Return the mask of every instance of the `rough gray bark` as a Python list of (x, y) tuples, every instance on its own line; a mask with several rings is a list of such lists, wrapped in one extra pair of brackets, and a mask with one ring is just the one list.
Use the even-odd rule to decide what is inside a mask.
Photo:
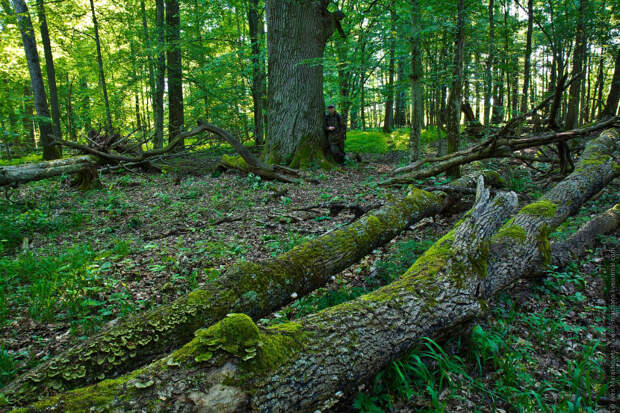
[[(55, 70), (46, 16), (43, 0), (37, 0), (36, 4), (37, 8), (37, 12), (39, 20), (42, 43), (44, 48), (44, 52), (47, 76), (47, 81), (49, 89), (51, 113), (53, 122), (52, 129), (54, 136), (61, 138), (62, 136), (60, 124), (60, 114)], [(58, 147), (59, 157), (62, 157), (61, 147)]]
[(5, 186), (11, 186), (61, 175), (79, 172), (97, 165), (97, 159), (91, 155), (83, 155), (74, 157), (37, 163), (14, 166), (0, 166), (0, 187)]
[(266, 0), (266, 18), (268, 26), (267, 42), (268, 46), (268, 130), (266, 142), (265, 159), (270, 164), (290, 163), (293, 168), (306, 168), (313, 162), (321, 166), (330, 166), (326, 137), (322, 127), (325, 108), (323, 97), (323, 70), (321, 62), (327, 40), (339, 26), (339, 21), (345, 16), (340, 12), (328, 12), (327, 7), (329, 2), (325, 0)]
[(99, 72), (99, 79), (102, 90), (104, 102), (106, 117), (106, 132), (110, 135), (112, 135), (112, 124), (111, 113), (108, 96), (103, 63), (102, 57), (101, 48), (98, 25), (95, 8), (93, 0), (90, 0), (90, 5), (94, 31), (97, 55), (97, 59)]
[(33, 27), (29, 12), (24, 0), (12, 0), (16, 15), (22, 39), (30, 76), (35, 106), (38, 118), (38, 123), (41, 147), (43, 147), (43, 159), (48, 160), (56, 159), (61, 156), (58, 147), (52, 144), (52, 128), (47, 99), (42, 76)]
[[(169, 121), (168, 125), (169, 133), (169, 142), (173, 141), (183, 132), (184, 120), (182, 65), (180, 42), (180, 19), (179, 0), (165, 0), (166, 27), (167, 57), (168, 91), (168, 107)], [(179, 149), (184, 148), (184, 141), (182, 140), (177, 143)]]
[[(275, 258), (260, 263), (246, 262), (235, 265), (214, 281), (171, 304), (118, 321), (114, 326), (41, 364), (30, 372), (21, 376), (3, 389), (3, 393), (12, 400), (19, 401), (23, 404), (49, 395), (55, 392), (93, 383), (104, 377), (125, 373), (146, 363), (163, 354), (188, 342), (197, 328), (206, 327), (218, 321), (230, 312), (244, 312), (255, 319), (265, 316), (292, 301), (292, 293), (302, 296), (326, 283), (330, 276), (343, 270), (380, 246), (385, 244), (410, 225), (425, 217), (433, 216), (461, 198), (460, 192), (452, 197), (442, 192), (433, 193), (415, 189), (404, 198), (397, 200), (341, 229), (329, 233), (298, 246)], [(475, 177), (464, 176), (452, 184), (470, 189), (475, 183)], [(484, 171), (487, 182), (500, 183), (497, 173)]]
[(574, 172), (536, 202), (525, 207), (512, 219), (501, 225), (516, 209), (516, 194), (502, 194), (492, 200), (480, 184), (474, 207), (452, 231), (438, 241), (394, 283), (351, 301), (322, 311), (297, 321), (259, 329), (247, 315), (229, 314), (214, 326), (196, 331), (193, 341), (173, 353), (125, 376), (63, 394), (34, 405), (33, 409), (46, 412), (54, 409), (77, 410), (88, 407), (95, 411), (141, 411), (147, 405), (150, 411), (203, 412), (267, 411), (272, 412), (306, 412), (327, 411), (356, 392), (357, 384), (371, 377), (389, 362), (403, 355), (423, 337), (437, 337), (453, 332), (462, 323), (484, 314), (489, 298), (552, 259), (547, 235), (572, 213), (576, 212), (587, 198), (598, 191), (619, 173), (616, 160), (605, 153), (619, 154), (620, 142), (615, 133), (606, 133), (589, 143)]

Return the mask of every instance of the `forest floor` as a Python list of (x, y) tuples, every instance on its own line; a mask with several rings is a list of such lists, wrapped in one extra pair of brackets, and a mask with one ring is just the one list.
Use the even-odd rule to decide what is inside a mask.
[[(311, 171), (319, 183), (294, 185), (262, 181), (259, 177), (227, 173), (217, 177), (194, 169), (158, 174), (127, 173), (102, 175), (102, 188), (80, 193), (70, 187), (66, 177), (33, 183), (9, 191), (10, 198), (0, 201), (0, 387), (11, 378), (90, 335), (121, 315), (169, 302), (217, 277), (231, 262), (260, 260), (286, 251), (302, 242), (346, 224), (355, 218), (349, 209), (333, 216), (324, 204), (336, 203), (375, 207), (405, 193), (406, 188), (385, 188), (378, 185), (393, 167), (403, 164), (406, 155), (397, 137), (374, 132), (354, 132), (347, 148), (366, 153), (361, 163), (349, 162), (342, 168), (331, 171)], [(605, 371), (611, 351), (608, 345), (610, 273), (617, 268), (618, 233), (606, 237), (585, 259), (565, 269), (550, 269), (547, 277), (522, 283), (492, 303), (490, 316), (474, 322), (467, 332), (438, 345), (430, 340), (381, 372), (374, 381), (363, 386), (354, 402), (342, 409), (368, 412), (391, 411), (511, 411), (528, 410), (563, 411), (611, 411)], [(460, 216), (458, 212), (421, 221), (334, 278), (331, 283), (260, 321), (264, 325), (286, 321), (346, 301), (393, 281), (408, 268), (423, 251), (450, 229)], [(520, 164), (503, 161), (476, 163), (467, 168), (491, 167), (501, 173), (523, 204), (540, 196), (553, 182)], [(561, 238), (575, 231), (588, 217), (617, 204), (620, 184), (617, 179), (552, 236)], [(421, 187), (447, 182), (441, 177), (418, 182)]]

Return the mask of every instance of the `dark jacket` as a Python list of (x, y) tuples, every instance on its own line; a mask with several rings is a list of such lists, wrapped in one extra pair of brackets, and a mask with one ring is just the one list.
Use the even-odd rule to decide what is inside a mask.
[[(331, 134), (336, 135), (344, 135), (345, 130), (345, 126), (341, 116), (336, 112), (332, 115), (328, 112), (325, 116), (324, 125), (324, 129), (327, 135)], [(333, 126), (336, 128), (333, 130), (328, 130), (328, 126)]]

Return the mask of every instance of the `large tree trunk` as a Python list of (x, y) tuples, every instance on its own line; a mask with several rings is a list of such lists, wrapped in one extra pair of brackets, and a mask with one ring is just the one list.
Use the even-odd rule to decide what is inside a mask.
[[(182, 65), (180, 43), (180, 19), (179, 0), (165, 0), (167, 55), (168, 91), (169, 122), (168, 126), (169, 132), (169, 142), (173, 140), (183, 132), (184, 122), (183, 90), (182, 73)], [(182, 149), (185, 141), (181, 140), (178, 144), (178, 149)]]
[[(458, 0), (458, 5), (454, 59), (454, 66), (453, 81), (448, 98), (446, 127), (447, 133), (448, 153), (453, 153), (458, 151), (460, 137), (461, 99), (463, 74), (465, 23), (465, 9), (464, 0)], [(447, 173), (451, 176), (455, 177), (460, 175), (460, 167), (449, 168)]]
[(266, 16), (268, 27), (268, 76), (269, 80), (268, 95), (268, 130), (266, 144), (265, 159), (270, 163), (289, 163), (293, 167), (305, 168), (314, 163), (328, 168), (331, 164), (331, 157), (327, 153), (327, 142), (323, 127), (325, 106), (323, 96), (323, 70), (321, 62), (326, 43), (344, 16), (341, 12), (327, 12), (328, 1), (320, 0), (266, 0)]
[(424, 114), (422, 67), (422, 52), (420, 36), (421, 26), (420, 22), (421, 16), (419, 2), (418, 0), (411, 0), (411, 18), (412, 26), (411, 49), (411, 66), (412, 70), (411, 79), (411, 93), (412, 101), (411, 112), (412, 110), (409, 151), (409, 160), (413, 162), (419, 159), (420, 153), (420, 138)]
[(58, 147), (52, 144), (52, 125), (49, 112), (46, 94), (44, 86), (32, 22), (26, 5), (24, 0), (13, 0), (13, 3), (17, 18), (29, 70), (35, 106), (38, 118), (37, 122), (39, 127), (40, 143), (43, 148), (43, 158), (47, 160), (52, 160), (60, 157), (60, 151)]
[[(325, 284), (331, 275), (338, 273), (390, 240), (406, 228), (421, 219), (439, 213), (463, 195), (460, 191), (452, 192), (454, 197), (442, 192), (433, 193), (415, 189), (411, 193), (371, 214), (365, 216), (348, 226), (307, 242), (277, 257), (260, 263), (244, 262), (230, 268), (216, 280), (169, 305), (165, 305), (151, 311), (131, 316), (71, 349), (47, 361), (4, 388), (2, 392), (13, 400), (27, 403), (58, 391), (93, 383), (100, 379), (127, 372), (142, 365), (159, 356), (188, 342), (197, 328), (209, 326), (232, 312), (243, 312), (256, 319), (263, 317), (292, 301), (291, 295), (301, 296)], [(472, 188), (476, 180), (470, 176), (465, 176), (451, 184), (457, 187)], [(487, 170), (484, 174), (488, 181), (500, 183), (496, 173)]]
[(266, 95), (266, 88), (264, 68), (264, 62), (261, 54), (261, 50), (260, 46), (263, 35), (263, 25), (258, 12), (259, 4), (259, 0), (248, 0), (248, 17), (251, 48), (252, 74), (252, 90), (254, 121), (254, 139), (256, 145), (262, 145), (264, 138), (264, 115)]
[(453, 332), (462, 324), (485, 313), (488, 301), (499, 291), (509, 287), (522, 277), (540, 271), (543, 264), (552, 262), (548, 235), (571, 214), (577, 211), (586, 199), (598, 191), (618, 174), (613, 159), (604, 153), (617, 153), (620, 143), (615, 133), (605, 133), (588, 145), (574, 173), (551, 190), (540, 200), (523, 208), (514, 218), (502, 225), (517, 207), (515, 193), (505, 193), (492, 200), (488, 191), (479, 186), (475, 206), (455, 227), (421, 256), (399, 280), (371, 293), (296, 321), (259, 329), (246, 314), (229, 314), (214, 326), (196, 331), (193, 341), (173, 353), (127, 375), (45, 400), (32, 406), (39, 411), (91, 409), (95, 411), (140, 411), (147, 406), (152, 411), (174, 411), (235, 412), (239, 411), (302, 412), (328, 411), (357, 392), (359, 383), (369, 379), (391, 361), (406, 354), (409, 349), (424, 337), (436, 338)]
[(584, 64), (586, 56), (586, 37), (584, 21), (587, 18), (588, 0), (579, 0), (579, 8), (575, 39), (575, 46), (573, 58), (572, 75), (573, 78), (578, 77), (580, 80), (573, 82), (570, 87), (569, 92), (569, 98), (565, 126), (566, 129), (574, 129), (577, 125), (579, 118), (580, 94), (583, 93), (581, 79), (585, 78), (584, 68)]
[(610, 90), (605, 107), (599, 116), (601, 120), (607, 119), (613, 117), (617, 113), (618, 109), (618, 104), (620, 100), (620, 48), (616, 54), (614, 73)]
[[(47, 77), (48, 88), (49, 88), (51, 112), (53, 124), (52, 125), (52, 130), (55, 136), (62, 139), (62, 136), (60, 122), (60, 114), (55, 70), (46, 16), (43, 0), (37, 0), (36, 3), (40, 26), (41, 37), (44, 49)], [(58, 146), (58, 156), (62, 158), (62, 148)]]

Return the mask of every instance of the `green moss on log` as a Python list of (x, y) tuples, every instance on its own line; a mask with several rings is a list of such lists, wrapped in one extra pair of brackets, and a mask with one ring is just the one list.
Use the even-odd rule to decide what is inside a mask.
[(527, 235), (525, 229), (521, 226), (510, 223), (507, 223), (501, 228), (493, 238), (495, 240), (499, 240), (503, 239), (510, 240), (514, 240), (521, 243), (526, 241)]
[(543, 199), (530, 204), (522, 208), (520, 212), (526, 214), (534, 216), (551, 218), (554, 216), (557, 209), (557, 204), (547, 200)]
[(245, 160), (239, 155), (223, 155), (221, 160), (221, 164), (226, 167), (231, 168), (237, 169), (242, 171), (249, 172), (250, 170), (249, 166)]

